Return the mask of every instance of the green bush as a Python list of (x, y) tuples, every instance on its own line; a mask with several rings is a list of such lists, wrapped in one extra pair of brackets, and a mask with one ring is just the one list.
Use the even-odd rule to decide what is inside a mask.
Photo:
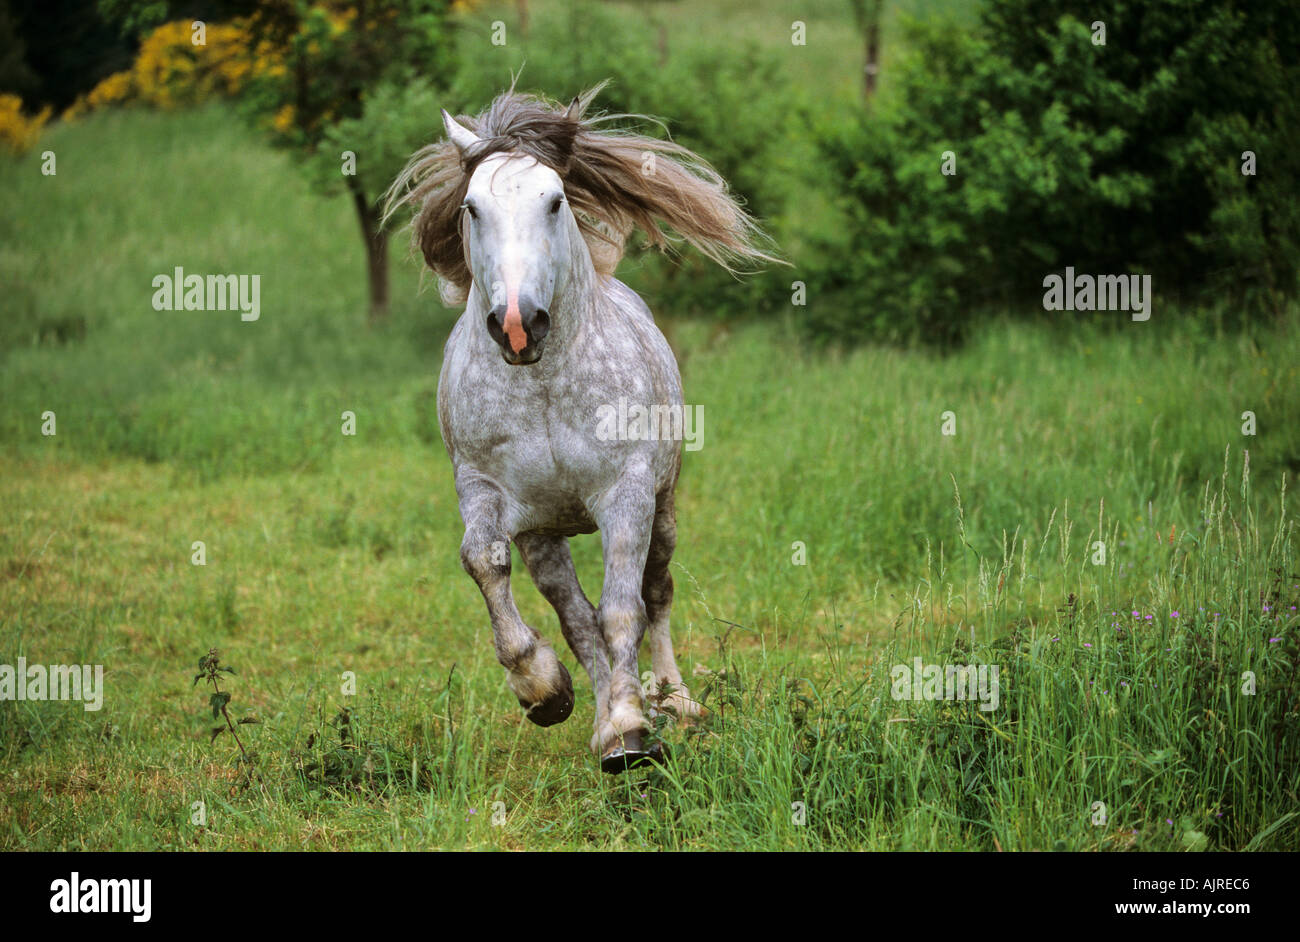
[[(1274, 314), (1296, 289), (1300, 238), (1300, 124), (1292, 91), (1300, 78), (1300, 8), (1278, 0), (1252, 4), (1248, 15), (1228, 0), (1104, 2), (1082, 23), (1063, 0), (1009, 0), (984, 7), (974, 30), (957, 32), (940, 23), (909, 25), (909, 55), (895, 74), (889, 99), (845, 124), (814, 128), (830, 183), (839, 192), (842, 223), (822, 234), (806, 261), (814, 289), (808, 322), (815, 333), (850, 340), (877, 337), (954, 341), (963, 336), (975, 310), (1018, 305), (1022, 311), (1039, 307), (1043, 276), (1071, 265), (1082, 274), (1150, 273), (1158, 305), (1220, 306), (1242, 315)], [(1258, 176), (1242, 174), (1244, 151), (1256, 154)], [(955, 175), (940, 172), (945, 150), (955, 155)], [(1096, 44), (1095, 21), (1105, 23), (1105, 44)]]

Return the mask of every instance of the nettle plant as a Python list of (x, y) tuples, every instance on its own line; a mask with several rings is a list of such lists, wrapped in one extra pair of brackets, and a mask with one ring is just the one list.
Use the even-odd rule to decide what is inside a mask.
[(228, 732), (237, 745), (239, 753), (233, 760), (242, 773), (241, 784), (246, 785), (255, 774), (257, 755), (246, 748), (237, 731), (237, 726), (257, 724), (261, 721), (251, 714), (236, 721), (231, 718), (228, 708), (231, 700), (231, 693), (220, 688), (220, 673), (236, 674), (232, 667), (220, 663), (218, 649), (212, 648), (198, 662), (199, 671), (194, 677), (193, 687), (201, 681), (211, 684), (212, 690), (208, 702), (213, 720), (221, 719), (225, 722), (212, 727), (210, 731), (212, 744), (222, 734)]
[(296, 774), (298, 780), (312, 788), (338, 788), (374, 795), (392, 788), (430, 789), (435, 777), (427, 756), (419, 754), (419, 749), (393, 732), (393, 716), (377, 698), (366, 708), (340, 706), (336, 715), (328, 721), (322, 716), (307, 737), (304, 749), (283, 749), (283, 739), (267, 739), (263, 753), (248, 747), (240, 734), (240, 727), (262, 724), (262, 720), (251, 714), (235, 719), (231, 714), (232, 693), (221, 686), (222, 674), (236, 675), (234, 668), (221, 662), (218, 649), (212, 648), (198, 661), (198, 672), (194, 676), (195, 688), (201, 681), (210, 686), (207, 703), (212, 720), (219, 721), (209, 729), (211, 745), (223, 734), (229, 734), (238, 748), (232, 760), (238, 774), (231, 788), (232, 795), (255, 782), (275, 787), (275, 783)]

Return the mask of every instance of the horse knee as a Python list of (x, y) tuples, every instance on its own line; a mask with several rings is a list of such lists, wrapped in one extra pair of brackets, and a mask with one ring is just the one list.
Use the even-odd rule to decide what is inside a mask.
[(476, 530), (467, 530), (462, 542), (460, 553), (462, 565), (466, 572), (480, 584), (486, 580), (496, 577), (508, 577), (511, 571), (509, 542), (498, 534)]
[(639, 643), (646, 629), (648, 622), (646, 608), (643, 600), (638, 598), (627, 602), (608, 604), (602, 602), (598, 615), (601, 629), (607, 643), (611, 645), (620, 645), (630, 643), (634, 645)]

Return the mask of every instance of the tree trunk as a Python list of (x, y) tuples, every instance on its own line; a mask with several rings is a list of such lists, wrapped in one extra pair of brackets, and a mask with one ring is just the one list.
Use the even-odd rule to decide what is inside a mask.
[(368, 320), (372, 324), (383, 322), (387, 319), (389, 304), (389, 273), (387, 260), (388, 232), (382, 228), (380, 212), (365, 195), (356, 177), (349, 177), (348, 181), (366, 249), (369, 296)]
[(878, 1), (874, 6), (873, 15), (867, 28), (866, 39), (866, 48), (864, 68), (864, 93), (867, 98), (872, 97), (875, 91), (879, 69), (878, 59), (880, 26), (880, 9), (881, 5)]
[(852, 0), (851, 4), (855, 20), (864, 42), (863, 89), (864, 98), (870, 101), (876, 89), (879, 63), (880, 24), (882, 16), (883, 0)]

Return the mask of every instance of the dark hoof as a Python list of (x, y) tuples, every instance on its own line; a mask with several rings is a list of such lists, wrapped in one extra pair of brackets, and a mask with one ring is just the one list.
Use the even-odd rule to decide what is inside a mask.
[(568, 718), (574, 706), (574, 698), (570, 676), (564, 666), (559, 664), (564, 683), (561, 690), (547, 699), (536, 704), (526, 712), (526, 717), (533, 723), (542, 727), (548, 727), (562, 722)]
[(645, 746), (642, 731), (631, 731), (624, 734), (621, 740), (608, 750), (601, 758), (601, 770), (606, 773), (616, 774), (650, 764), (660, 764), (667, 760), (667, 752), (663, 745), (657, 742), (648, 747)]

